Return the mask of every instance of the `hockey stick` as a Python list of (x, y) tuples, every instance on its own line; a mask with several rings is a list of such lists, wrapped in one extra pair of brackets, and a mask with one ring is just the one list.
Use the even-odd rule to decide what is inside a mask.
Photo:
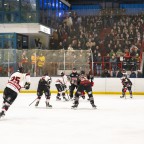
[(37, 99), (37, 98), (33, 100), (29, 105), (30, 107)]

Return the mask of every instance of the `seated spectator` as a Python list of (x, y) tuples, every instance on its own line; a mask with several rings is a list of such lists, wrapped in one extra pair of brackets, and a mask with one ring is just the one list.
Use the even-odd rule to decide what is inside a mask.
[(110, 61), (112, 71), (115, 71), (117, 68), (117, 58), (113, 55), (110, 59), (110, 60), (109, 63)]
[(91, 49), (94, 45), (95, 47), (95, 43), (90, 40), (92, 39), (89, 39), (87, 43), (86, 41), (86, 49)]
[(73, 50), (73, 48), (71, 44), (68, 46), (68, 50)]
[(115, 55), (114, 51), (113, 50), (112, 48), (109, 54), (111, 58), (113, 55)]
[(111, 76), (114, 77), (116, 77), (116, 71), (115, 70), (111, 72)]
[[(59, 44), (57, 48), (57, 50), (63, 49), (63, 45), (62, 42), (59, 42)], [(55, 48), (55, 50), (56, 50), (56, 49)]]
[(121, 49), (117, 49), (119, 50), (116, 52), (117, 57), (123, 56), (123, 53)]
[(110, 74), (107, 69), (104, 69), (104, 70), (101, 75), (101, 77), (111, 77)]
[(98, 56), (96, 58), (96, 72), (98, 76), (100, 76), (102, 72), (102, 58), (100, 53), (98, 53)]
[(136, 78), (136, 74), (135, 71), (132, 70), (130, 76), (128, 77), (132, 78)]
[(117, 74), (117, 78), (121, 78), (123, 75), (122, 70), (120, 68)]
[(143, 77), (142, 74), (141, 70), (137, 70), (137, 78), (142, 78)]

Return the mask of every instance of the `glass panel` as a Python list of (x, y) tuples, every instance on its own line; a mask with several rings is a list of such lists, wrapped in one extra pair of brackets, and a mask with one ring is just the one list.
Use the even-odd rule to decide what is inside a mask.
[(0, 39), (4, 38), (3, 37), (3, 34), (0, 34)]
[(13, 12), (15, 13), (5, 13), (4, 16), (4, 22), (19, 22), (20, 18), (19, 17), (19, 13), (17, 12)]
[(0, 12), (3, 8), (2, 3), (2, 0), (0, 2)]
[(23, 48), (28, 48), (28, 37), (23, 36), (23, 43), (22, 44)]
[(52, 8), (51, 7), (52, 0), (47, 0), (48, 2), (48, 8)]
[(24, 11), (36, 11), (36, 0), (32, 0), (28, 1), (29, 0), (22, 0), (21, 3), (21, 10)]
[(0, 12), (0, 23), (3, 22), (3, 13)]
[(14, 38), (14, 34), (4, 34), (4, 38)]
[(14, 12), (16, 13), (12, 13), (11, 16), (11, 22), (19, 22), (20, 21), (20, 17), (19, 12)]
[(22, 35), (18, 35), (17, 40), (17, 48), (20, 49), (22, 48)]
[(13, 21), (12, 14), (10, 13), (5, 13), (4, 16), (4, 22), (9, 22)]
[(21, 20), (25, 22), (37, 22), (37, 13), (22, 13), (21, 16)]
[(15, 11), (19, 10), (19, 0), (4, 0), (4, 10), (7, 11)]
[(7, 49), (14, 48), (14, 41), (13, 40), (9, 40), (5, 39), (4, 42), (4, 48)]
[(2, 41), (0, 39), (0, 50), (2, 47)]

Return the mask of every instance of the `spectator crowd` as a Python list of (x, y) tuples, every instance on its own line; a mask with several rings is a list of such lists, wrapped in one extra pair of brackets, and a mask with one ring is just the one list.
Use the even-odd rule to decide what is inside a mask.
[(103, 9), (105, 10), (100, 10), (98, 15), (88, 16), (79, 16), (76, 12), (72, 12), (63, 16), (55, 26), (55, 30), (50, 40), (50, 49), (54, 50), (58, 50), (62, 49), (71, 51), (72, 50), (89, 50), (92, 52), (92, 56), (89, 59), (89, 63), (93, 62), (93, 67), (95, 75), (101, 75), (103, 70), (107, 69), (113, 72), (117, 71), (124, 68), (129, 71), (135, 71), (140, 69), (141, 58), (144, 45), (144, 15), (141, 13), (133, 15), (128, 15), (124, 9)]

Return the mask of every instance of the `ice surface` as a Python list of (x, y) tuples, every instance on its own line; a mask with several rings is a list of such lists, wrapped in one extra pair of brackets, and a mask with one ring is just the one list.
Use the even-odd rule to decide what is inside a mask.
[[(45, 109), (45, 97), (43, 96), (40, 103), (39, 108), (35, 108), (33, 103), (30, 107), (29, 104), (36, 98), (36, 94), (20, 94), (16, 100), (7, 112), (5, 118), (0, 120), (0, 144), (144, 144), (144, 96), (136, 96), (132, 99), (120, 99), (119, 96), (101, 95), (94, 95), (95, 103), (99, 109), (93, 110), (91, 106), (87, 100), (80, 99), (80, 103), (78, 109), (76, 110), (71, 109), (72, 101), (67, 102), (61, 101), (56, 101), (56, 97), (53, 93), (50, 104), (54, 107), (51, 109)], [(2, 102), (2, 93), (0, 96), (0, 107)]]

